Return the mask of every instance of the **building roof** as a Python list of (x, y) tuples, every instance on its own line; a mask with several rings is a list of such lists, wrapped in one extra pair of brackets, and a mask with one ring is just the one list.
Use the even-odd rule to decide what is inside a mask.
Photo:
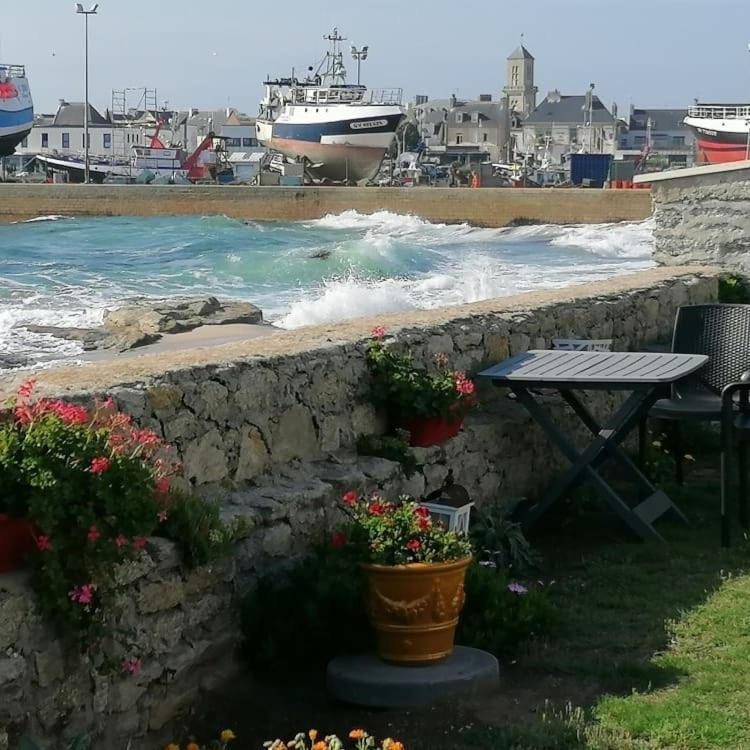
[(647, 121), (651, 119), (651, 127), (653, 131), (663, 131), (684, 130), (688, 127), (682, 122), (687, 114), (687, 110), (683, 109), (641, 109), (635, 108), (631, 113), (629, 125), (630, 130), (646, 131), (647, 127)]
[(507, 60), (516, 60), (520, 59), (529, 60), (534, 60), (534, 58), (528, 50), (521, 44), (518, 48), (517, 48), (508, 56)]
[[(84, 127), (85, 104), (81, 102), (71, 102), (61, 101), (51, 125), (58, 127)], [(93, 106), (89, 104), (89, 123), (92, 125), (111, 125), (110, 120), (101, 115)]]
[[(587, 99), (586, 95), (562, 95), (556, 91), (549, 94), (524, 121), (524, 124), (583, 124), (584, 120), (588, 121), (588, 115), (584, 113)], [(595, 94), (592, 98), (592, 123), (615, 123), (615, 118)]]

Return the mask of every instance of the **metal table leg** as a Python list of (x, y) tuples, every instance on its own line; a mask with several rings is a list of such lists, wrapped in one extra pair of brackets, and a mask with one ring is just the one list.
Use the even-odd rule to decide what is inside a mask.
[[(665, 494), (657, 491), (635, 509), (631, 509), (617, 493), (596, 470), (595, 465), (603, 456), (619, 450), (618, 446), (653, 402), (653, 390), (632, 392), (623, 404), (606, 422), (586, 449), (581, 453), (536, 401), (526, 387), (513, 385), (512, 389), (517, 397), (547, 434), (552, 442), (572, 464), (570, 468), (550, 489), (542, 500), (530, 510), (526, 524), (532, 524), (579, 481), (585, 479), (590, 480), (600, 497), (633, 531), (643, 538), (663, 539), (650, 523), (674, 505)], [(577, 415), (582, 419), (582, 414), (576, 411)]]

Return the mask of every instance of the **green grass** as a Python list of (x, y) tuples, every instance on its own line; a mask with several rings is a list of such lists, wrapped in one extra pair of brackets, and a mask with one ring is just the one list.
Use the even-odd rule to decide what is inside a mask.
[[(498, 750), (699, 750), (750, 748), (750, 559), (748, 543), (734, 530), (734, 544), (728, 551), (719, 547), (717, 455), (704, 455), (702, 465), (694, 469), (683, 488), (666, 488), (692, 521), (690, 526), (663, 520), (657, 523), (668, 544), (638, 544), (624, 538), (614, 526), (605, 526), (597, 514), (560, 513), (537, 540), (552, 570), (554, 597), (560, 612), (561, 626), (555, 634), (519, 657), (516, 673), (539, 681), (538, 701), (541, 708), (532, 720), (512, 721), (474, 729), (461, 739), (468, 746)], [(562, 705), (543, 707), (550, 676), (566, 681), (569, 696)]]

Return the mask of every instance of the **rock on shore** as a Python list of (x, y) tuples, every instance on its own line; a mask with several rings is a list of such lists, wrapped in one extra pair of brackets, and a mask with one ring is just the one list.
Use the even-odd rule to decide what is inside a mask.
[(28, 325), (23, 327), (30, 331), (79, 342), (85, 351), (106, 349), (122, 352), (157, 342), (165, 334), (184, 333), (206, 325), (246, 324), (255, 325), (263, 323), (262, 310), (250, 303), (234, 301), (221, 301), (214, 297), (192, 297), (161, 300), (140, 299), (105, 314), (103, 326), (95, 328), (86, 328)]

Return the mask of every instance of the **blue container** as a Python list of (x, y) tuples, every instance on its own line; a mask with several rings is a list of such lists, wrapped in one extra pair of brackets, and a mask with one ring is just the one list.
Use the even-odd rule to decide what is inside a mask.
[(607, 154), (570, 154), (571, 174), (571, 182), (575, 185), (584, 185), (594, 187), (603, 187), (608, 178), (612, 156)]

